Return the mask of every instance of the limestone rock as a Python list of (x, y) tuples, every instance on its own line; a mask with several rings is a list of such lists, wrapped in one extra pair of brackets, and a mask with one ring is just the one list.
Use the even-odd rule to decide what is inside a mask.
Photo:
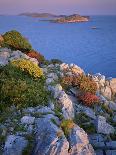
[(114, 94), (115, 92), (116, 94), (116, 78), (112, 78), (112, 80), (110, 80), (110, 86)]
[(109, 103), (109, 108), (114, 111), (116, 111), (116, 103), (111, 101)]
[(27, 139), (26, 141), (24, 137), (12, 135), (9, 135), (7, 138), (6, 142), (5, 143), (4, 151), (3, 155), (22, 155), (22, 152), (27, 145), (28, 143)]
[(23, 116), (21, 119), (21, 123), (24, 124), (33, 124), (35, 120), (35, 117), (27, 116)]
[(72, 130), (69, 136), (69, 141), (71, 149), (71, 151), (70, 155), (82, 155), (80, 154), (85, 155), (93, 155), (95, 154), (93, 149), (91, 145), (89, 143), (88, 137), (84, 130), (78, 126), (76, 124), (75, 126)]
[(108, 99), (111, 100), (112, 94), (110, 87), (106, 86), (107, 87), (102, 87), (101, 90), (102, 95)]
[(73, 119), (74, 117), (74, 110), (73, 103), (66, 93), (65, 93), (63, 90), (58, 98), (59, 104), (60, 104), (62, 108), (62, 112), (65, 119)]
[[(36, 121), (36, 141), (35, 146), (33, 150), (33, 155), (46, 155), (44, 154), (49, 155), (68, 155), (68, 151), (69, 145), (68, 141), (67, 141), (62, 132), (51, 120), (52, 118), (55, 119), (56, 119), (55, 116), (51, 115), (48, 115), (42, 118), (38, 118)], [(61, 133), (61, 137), (58, 137), (58, 133)]]
[(109, 124), (106, 122), (106, 118), (102, 116), (98, 116), (97, 121), (96, 119), (96, 124), (97, 132), (99, 133), (108, 134), (116, 132), (115, 131), (114, 127)]

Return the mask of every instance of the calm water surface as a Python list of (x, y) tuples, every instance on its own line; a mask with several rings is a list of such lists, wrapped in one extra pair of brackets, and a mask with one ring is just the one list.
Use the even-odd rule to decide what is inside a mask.
[[(78, 65), (83, 68), (86, 72), (95, 73), (99, 72), (107, 76), (109, 76), (116, 77), (116, 16), (92, 16), (90, 22), (83, 23), (61, 24), (47, 22), (39, 21), (39, 19), (35, 18), (26, 17), (12, 16), (0, 16), (0, 33), (3, 33), (9, 30), (15, 29), (19, 31), (25, 36), (27, 37), (32, 44), (33, 48), (41, 52), (47, 59), (56, 58), (60, 59), (67, 63), (74, 63)], [(96, 28), (98, 29), (92, 29), (90, 28), (94, 26), (98, 27)]]

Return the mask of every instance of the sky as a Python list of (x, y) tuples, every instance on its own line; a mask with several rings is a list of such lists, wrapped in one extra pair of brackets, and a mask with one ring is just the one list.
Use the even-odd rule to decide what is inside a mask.
[(42, 13), (45, 12), (57, 14), (69, 14), (78, 13), (84, 15), (116, 15), (116, 0), (0, 0), (0, 14), (3, 14), (16, 15), (20, 13), (27, 12), (38, 12)]

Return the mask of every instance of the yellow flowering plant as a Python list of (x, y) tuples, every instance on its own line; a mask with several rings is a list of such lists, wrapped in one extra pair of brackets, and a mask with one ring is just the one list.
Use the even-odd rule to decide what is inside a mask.
[(28, 73), (35, 78), (38, 78), (42, 76), (43, 75), (43, 71), (42, 70), (39, 66), (35, 64), (31, 61), (26, 59), (16, 59), (18, 60), (14, 60), (10, 63), (13, 65), (14, 65), (19, 68), (23, 71), (24, 71)]

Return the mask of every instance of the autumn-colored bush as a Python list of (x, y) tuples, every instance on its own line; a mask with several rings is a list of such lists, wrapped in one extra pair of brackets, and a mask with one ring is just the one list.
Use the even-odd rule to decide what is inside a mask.
[(79, 87), (80, 90), (84, 92), (91, 92), (89, 93), (95, 94), (97, 90), (97, 85), (91, 78), (84, 75), (79, 75), (81, 76), (75, 77), (73, 79), (73, 86), (75, 86)]
[(91, 106), (94, 105), (94, 104), (99, 102), (99, 98), (95, 95), (92, 94), (88, 92), (89, 93), (85, 93), (83, 94), (78, 96), (78, 98), (83, 104), (87, 106)]
[(32, 47), (31, 44), (27, 41), (28, 40), (24, 38), (21, 34), (22, 33), (17, 32), (19, 31), (13, 30), (11, 31), (6, 32), (3, 36), (2, 34), (2, 36), (4, 40), (1, 46), (10, 48), (14, 50), (21, 50), (22, 52), (29, 51), (33, 48)]
[(33, 50), (31, 52), (30, 50), (27, 54), (28, 56), (32, 58), (36, 58), (40, 64), (41, 63), (44, 62), (45, 59), (43, 55), (40, 54), (40, 53)]
[(64, 85), (71, 86), (73, 81), (73, 76), (65, 76), (64, 78), (63, 76), (62, 83)]
[(41, 77), (43, 75), (43, 71), (42, 70), (39, 66), (35, 64), (31, 61), (26, 59), (16, 59), (18, 60), (14, 60), (10, 63), (13, 63), (11, 64), (19, 68), (23, 71), (27, 73), (32, 76), (32, 77), (37, 78)]

